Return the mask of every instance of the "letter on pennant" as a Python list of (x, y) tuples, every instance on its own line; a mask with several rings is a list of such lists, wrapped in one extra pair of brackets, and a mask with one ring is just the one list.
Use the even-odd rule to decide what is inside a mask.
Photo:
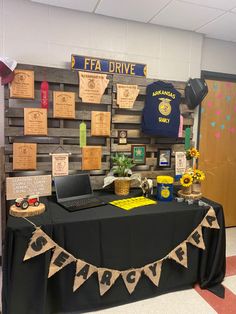
[(220, 229), (220, 226), (219, 226), (215, 212), (215, 211), (212, 206), (208, 211), (202, 222), (202, 226), (210, 228)]
[(105, 294), (112, 286), (115, 282), (118, 277), (119, 277), (120, 273), (119, 271), (110, 269), (102, 268), (98, 268), (98, 275), (100, 294), (101, 296)]
[(189, 237), (187, 241), (193, 245), (204, 250), (205, 250), (205, 245), (202, 233), (202, 227), (200, 224)]
[(74, 281), (73, 292), (77, 290), (93, 273), (97, 271), (97, 268), (94, 266), (79, 259), (78, 259), (76, 263), (76, 273), (74, 279)]
[(183, 242), (173, 250), (172, 250), (168, 256), (170, 258), (174, 260), (178, 263), (182, 265), (187, 268), (187, 247), (186, 242)]
[(51, 249), (56, 246), (56, 243), (45, 233), (39, 228), (37, 228), (33, 233), (33, 235), (31, 239), (24, 257), (24, 261), (32, 258), (35, 256), (39, 255)]
[(144, 266), (144, 272), (147, 277), (154, 283), (154, 285), (158, 286), (161, 274), (162, 261), (158, 261), (151, 264)]
[(54, 251), (53, 256), (52, 256), (49, 268), (49, 272), (48, 277), (49, 278), (59, 271), (67, 265), (71, 263), (76, 261), (74, 257), (69, 253), (62, 248), (58, 246), (57, 246)]
[(122, 276), (123, 279), (127, 289), (130, 294), (133, 292), (141, 276), (141, 269), (129, 269), (131, 270), (123, 271), (121, 272)]

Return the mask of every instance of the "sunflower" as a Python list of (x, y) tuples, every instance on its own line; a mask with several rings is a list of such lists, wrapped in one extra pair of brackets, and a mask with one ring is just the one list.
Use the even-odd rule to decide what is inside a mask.
[(187, 160), (192, 160), (190, 159), (197, 158), (195, 159), (199, 158), (200, 154), (198, 150), (194, 148), (192, 148), (186, 151), (186, 156)]
[(205, 180), (205, 175), (203, 171), (197, 169), (195, 170), (194, 171), (194, 179), (197, 181), (201, 181)]
[(191, 175), (187, 173), (186, 173), (181, 177), (180, 182), (182, 186), (187, 187), (191, 186), (193, 182), (193, 179)]

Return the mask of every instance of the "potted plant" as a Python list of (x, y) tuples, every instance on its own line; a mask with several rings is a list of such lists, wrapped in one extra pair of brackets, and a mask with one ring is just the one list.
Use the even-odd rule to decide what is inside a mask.
[(125, 155), (116, 153), (116, 155), (112, 157), (112, 164), (113, 162), (112, 172), (115, 178), (114, 182), (115, 188), (115, 194), (120, 195), (127, 195), (129, 194), (131, 178), (130, 178), (132, 174), (131, 168), (135, 166), (132, 159)]

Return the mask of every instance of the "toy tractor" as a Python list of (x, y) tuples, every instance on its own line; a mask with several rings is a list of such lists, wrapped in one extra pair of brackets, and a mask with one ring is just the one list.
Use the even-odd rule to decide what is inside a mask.
[(16, 207), (20, 207), (22, 210), (26, 210), (29, 206), (39, 206), (40, 202), (39, 201), (39, 196), (37, 195), (27, 195), (27, 196), (23, 198), (21, 197), (16, 199), (15, 201), (15, 205)]

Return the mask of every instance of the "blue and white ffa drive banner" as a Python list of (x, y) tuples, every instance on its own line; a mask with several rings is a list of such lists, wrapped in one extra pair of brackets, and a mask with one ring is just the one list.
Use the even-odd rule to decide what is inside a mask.
[(147, 73), (147, 65), (143, 64), (129, 62), (121, 61), (117, 61), (113, 60), (96, 58), (76, 55), (71, 55), (71, 68), (75, 70), (89, 71), (94, 72), (103, 73), (118, 74), (122, 74), (134, 76), (146, 77)]

